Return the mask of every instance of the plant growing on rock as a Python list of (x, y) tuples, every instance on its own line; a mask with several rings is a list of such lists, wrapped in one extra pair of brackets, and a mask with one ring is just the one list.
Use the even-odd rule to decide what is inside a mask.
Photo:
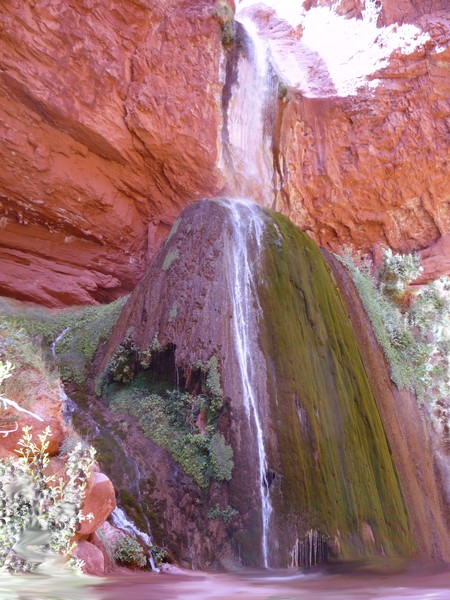
[(234, 44), (235, 38), (235, 32), (234, 15), (233, 11), (226, 0), (218, 0), (212, 13), (213, 17), (217, 19), (222, 29), (222, 43), (225, 48), (229, 48)]
[(127, 534), (119, 538), (115, 546), (114, 557), (120, 564), (128, 566), (133, 566), (141, 568), (145, 567), (147, 564), (147, 560), (142, 547), (136, 540)]
[(219, 481), (227, 480), (227, 481), (231, 480), (232, 475), (232, 471), (234, 467), (233, 456), (233, 451), (231, 446), (227, 445), (224, 436), (219, 433), (215, 433), (212, 437), (209, 444), (210, 463), (211, 473), (213, 477)]
[[(61, 555), (68, 558), (73, 548), (71, 540), (81, 521), (92, 518), (92, 515), (84, 515), (81, 508), (88, 476), (93, 464), (94, 449), (84, 450), (79, 443), (68, 455), (66, 466), (66, 477), (56, 481), (53, 475), (47, 475), (45, 471), (50, 459), (47, 452), (51, 432), (48, 426), (35, 442), (30, 427), (24, 427), (18, 450), (19, 457), (16, 461), (0, 460), (0, 572), (23, 573), (34, 571), (39, 567), (54, 565), (61, 561)], [(75, 559), (71, 559), (72, 566), (79, 569), (83, 564)]]
[(158, 376), (149, 369), (138, 374), (130, 385), (111, 385), (107, 394), (111, 411), (128, 414), (136, 418), (144, 435), (156, 443), (166, 448), (175, 461), (179, 462), (187, 475), (191, 476), (200, 487), (206, 488), (211, 478), (219, 481), (230, 480), (233, 467), (233, 450), (226, 442), (224, 436), (217, 433), (217, 422), (224, 407), (223, 392), (220, 383), (220, 377), (217, 357), (212, 357), (205, 366), (197, 362), (191, 369), (201, 378), (201, 392), (194, 394), (178, 389), (171, 389), (154, 380)]
[[(17, 311), (14, 306), (2, 305), (2, 315), (0, 315), (0, 335), (8, 349), (8, 355), (15, 364), (28, 364), (42, 370), (44, 365), (42, 355), (49, 359), (50, 346), (59, 338), (54, 347), (62, 380), (73, 381), (78, 385), (84, 385), (92, 364), (93, 357), (99, 345), (107, 339), (127, 298), (123, 297), (109, 304), (57, 310), (38, 308)], [(2, 345), (0, 338), (0, 351)]]
[(423, 269), (420, 265), (420, 256), (412, 254), (394, 254), (391, 249), (387, 249), (384, 253), (382, 265), (377, 273), (378, 287), (382, 293), (396, 302), (400, 302), (405, 293), (406, 287), (409, 283), (417, 279)]
[(166, 549), (159, 546), (152, 546), (151, 548), (151, 552), (156, 565), (159, 566), (162, 564), (167, 557), (167, 553)]
[(134, 377), (137, 369), (139, 356), (139, 351), (131, 338), (127, 337), (117, 348), (115, 353), (109, 362), (108, 371), (112, 380), (118, 382), (126, 384), (130, 383)]
[(419, 400), (424, 401), (426, 397), (433, 403), (439, 404), (450, 396), (450, 280), (447, 276), (422, 287), (408, 305), (402, 302), (408, 284), (420, 275), (421, 269), (418, 257), (409, 254), (405, 255), (393, 254), (391, 250), (386, 250), (380, 271), (375, 272), (372, 262), (365, 258), (362, 262), (358, 256), (354, 257), (348, 252), (338, 258), (348, 269), (377, 338), (390, 366), (392, 380), (399, 387), (404, 387), (415, 394)]
[(239, 511), (238, 511), (229, 505), (227, 505), (224, 509), (220, 508), (220, 504), (216, 504), (214, 508), (211, 508), (208, 512), (208, 519), (212, 520), (221, 519), (227, 525), (233, 517), (239, 514)]

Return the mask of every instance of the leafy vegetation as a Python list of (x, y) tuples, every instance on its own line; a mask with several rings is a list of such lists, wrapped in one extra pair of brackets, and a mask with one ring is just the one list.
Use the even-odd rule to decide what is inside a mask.
[(357, 255), (353, 257), (349, 251), (338, 258), (349, 270), (377, 338), (389, 363), (392, 379), (398, 387), (403, 387), (414, 393), (421, 402), (427, 399), (437, 402), (450, 395), (450, 359), (449, 355), (450, 343), (450, 279), (445, 277), (421, 288), (415, 297), (405, 302), (406, 287), (420, 274), (420, 262), (417, 256), (394, 254), (387, 249), (381, 268), (376, 272), (371, 261)]
[(231, 446), (227, 445), (224, 436), (219, 433), (215, 433), (211, 438), (209, 445), (210, 467), (212, 477), (218, 481), (227, 480), (231, 480), (233, 467), (234, 467), (233, 456), (233, 451)]
[(221, 519), (226, 524), (235, 516), (240, 513), (229, 505), (227, 505), (223, 510), (218, 503), (216, 506), (208, 511), (208, 519), (213, 520), (217, 519)]
[[(112, 381), (106, 389), (106, 398), (112, 411), (131, 415), (136, 418), (144, 435), (156, 443), (166, 448), (174, 459), (181, 464), (185, 472), (201, 487), (207, 487), (211, 478), (220, 481), (231, 479), (233, 465), (233, 452), (231, 446), (227, 445), (224, 437), (216, 431), (218, 419), (224, 407), (217, 357), (213, 357), (206, 365), (196, 364), (193, 368), (201, 373), (203, 378), (201, 393), (195, 395), (179, 389), (172, 389), (171, 384), (163, 381), (150, 367), (147, 353), (145, 363), (142, 359), (143, 353), (136, 353), (129, 342), (125, 341), (115, 354), (109, 366), (110, 377)], [(127, 368), (125, 378), (121, 375), (124, 370), (121, 362), (119, 371), (115, 368), (119, 363), (117, 357), (125, 354), (126, 348), (131, 349), (128, 355), (133, 367)], [(133, 380), (128, 382), (128, 375), (133, 372)], [(154, 354), (159, 351), (147, 350)]]
[(420, 265), (420, 259), (418, 255), (410, 254), (400, 255), (402, 254), (394, 254), (391, 249), (386, 249), (384, 254), (382, 266), (377, 273), (378, 287), (384, 295), (396, 302), (401, 302), (408, 284), (418, 278), (422, 269)]
[(215, 7), (212, 14), (218, 21), (222, 30), (222, 43), (225, 48), (229, 48), (234, 44), (236, 37), (233, 11), (226, 0), (217, 0)]
[[(50, 356), (50, 346), (59, 338), (54, 348), (63, 381), (73, 381), (79, 385), (84, 385), (89, 374), (95, 352), (101, 343), (107, 340), (127, 298), (122, 298), (110, 304), (98, 306), (78, 307), (69, 309), (55, 310), (41, 308), (17, 309), (5, 300), (0, 301), (0, 352), (2, 341), (8, 343), (10, 360), (14, 362), (20, 361), (42, 368), (45, 358)], [(43, 353), (36, 353), (36, 345), (43, 347)]]
[(126, 534), (119, 538), (116, 545), (114, 553), (114, 558), (121, 564), (128, 566), (135, 566), (141, 568), (145, 567), (147, 564), (147, 560), (142, 547), (137, 540)]
[(159, 546), (153, 546), (152, 545), (151, 550), (156, 566), (160, 566), (163, 563), (167, 556), (167, 550)]
[(108, 372), (109, 372), (113, 381), (120, 382), (126, 384), (130, 383), (134, 377), (137, 368), (139, 357), (139, 350), (130, 337), (127, 337), (117, 348), (117, 349), (110, 361), (108, 368)]
[[(38, 567), (56, 565), (60, 554), (68, 558), (73, 548), (71, 540), (81, 522), (93, 515), (84, 515), (81, 508), (88, 476), (94, 460), (94, 449), (84, 449), (80, 443), (68, 453), (66, 465), (66, 477), (55, 481), (55, 477), (46, 475), (44, 471), (50, 460), (47, 452), (51, 431), (48, 427), (34, 441), (30, 427), (24, 427), (17, 461), (0, 460), (0, 572), (23, 573), (35, 571)], [(72, 559), (72, 566), (79, 569), (82, 565), (79, 561)]]

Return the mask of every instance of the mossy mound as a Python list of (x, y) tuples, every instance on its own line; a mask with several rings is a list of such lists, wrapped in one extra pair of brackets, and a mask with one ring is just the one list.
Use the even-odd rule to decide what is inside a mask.
[(78, 386), (84, 386), (90, 373), (94, 356), (99, 346), (107, 340), (116, 321), (126, 301), (125, 297), (108, 304), (93, 306), (81, 306), (64, 309), (50, 309), (22, 303), (14, 303), (5, 298), (0, 298), (0, 330), (7, 330), (11, 328), (17, 331), (24, 331), (42, 350), (49, 362), (53, 360), (50, 351), (50, 346), (58, 339), (54, 347), (56, 355), (56, 363), (59, 368), (63, 382), (73, 382)]
[(269, 463), (275, 474), (271, 495), (275, 510), (272, 518), (283, 548), (279, 560), (280, 564), (289, 562), (289, 548), (311, 528), (329, 535), (334, 549), (343, 559), (374, 554), (411, 555), (415, 550), (409, 519), (379, 412), (350, 323), (335, 285), (319, 249), (312, 240), (281, 215), (271, 212), (267, 227), (262, 277), (259, 294), (264, 317), (260, 322), (260, 341), (267, 363), (272, 435), (269, 450)]

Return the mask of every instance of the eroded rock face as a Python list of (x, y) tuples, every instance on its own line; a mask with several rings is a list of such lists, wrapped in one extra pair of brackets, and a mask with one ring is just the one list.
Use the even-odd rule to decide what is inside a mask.
[[(450, 114), (448, 98), (450, 79), (446, 74), (450, 65), (450, 53), (443, 53), (440, 57), (412, 60), (399, 57), (397, 67), (391, 66), (383, 75), (385, 86), (393, 91), (387, 94), (384, 86), (376, 91), (375, 96), (362, 94), (357, 97), (326, 99), (309, 99), (293, 95), (283, 111), (280, 141), (280, 150), (283, 173), (282, 193), (278, 196), (277, 205), (298, 225), (312, 235), (320, 245), (336, 251), (346, 245), (367, 251), (380, 242), (400, 252), (423, 249), (450, 231), (450, 218), (447, 122)], [(424, 89), (431, 90), (424, 96)]]
[[(369, 252), (379, 242), (401, 252), (423, 249), (438, 240), (450, 230), (449, 171), (448, 167), (450, 66), (450, 17), (442, 2), (415, 3), (371, 2), (308, 2), (298, 18), (288, 21), (287, 3), (271, 2), (275, 9), (258, 4), (245, 9), (258, 27), (259, 35), (267, 41), (276, 70), (289, 89), (284, 89), (276, 125), (275, 162), (278, 168), (279, 184), (275, 206), (311, 235), (320, 245), (337, 251), (347, 244)], [(353, 37), (348, 51), (345, 47), (346, 37)], [(327, 32), (335, 40), (332, 44), (324, 37)], [(447, 266), (441, 268), (440, 275), (449, 271)], [(358, 47), (358, 35), (365, 41)]]
[(221, 57), (220, 26), (212, 16), (214, 1), (156, 3), (144, 0), (104, 3), (85, 0), (74, 5), (60, 0), (53, 2), (12, 2), (3, 8), (0, 21), (2, 51), (0, 81), (1, 160), (3, 167), (0, 177), (1, 256), (0, 293), (53, 306), (95, 302), (117, 297), (134, 286), (146, 261), (164, 237), (181, 206), (201, 194), (208, 194), (221, 185), (215, 167), (218, 151), (221, 111), (220, 61)]
[[(0, 15), (2, 55), (0, 62), (0, 159), (4, 167), (0, 175), (0, 294), (54, 306), (108, 301), (132, 289), (181, 209), (199, 197), (220, 195), (227, 186), (222, 135), (223, 111), (230, 88), (226, 86), (227, 63), (232, 77), (233, 52), (222, 49), (220, 23), (213, 17), (214, 0), (155, 2), (140, 0), (107, 3), (88, 0), (77, 2), (10, 2)], [(398, 251), (421, 250), (438, 241), (450, 228), (448, 151), (450, 30), (447, 0), (321, 1), (312, 0), (302, 3), (304, 14), (331, 9), (348, 22), (361, 21), (370, 8), (381, 35), (401, 36), (402, 27), (414, 27), (418, 37), (404, 54), (394, 49), (368, 78), (359, 78), (350, 97), (317, 51), (303, 52), (301, 63), (307, 66), (301, 93), (292, 89), (280, 100), (273, 129), (276, 190), (274, 205), (328, 249), (339, 250), (348, 243), (367, 252), (380, 242)], [(272, 55), (286, 56), (307, 32), (302, 23), (292, 26), (285, 17), (262, 3), (254, 9), (260, 35), (270, 42)], [(285, 84), (286, 74), (278, 65), (275, 70)], [(377, 88), (367, 88), (371, 78), (378, 81)]]
[(23, 436), (23, 427), (31, 427), (34, 440), (49, 426), (51, 430), (51, 434), (48, 439), (49, 443), (48, 450), (49, 457), (56, 455), (67, 432), (67, 428), (64, 422), (57, 386), (35, 369), (25, 365), (15, 370), (13, 378), (5, 381), (2, 392), (19, 406), (29, 412), (23, 412), (10, 405), (2, 415), (2, 423), (1, 430), (10, 431), (6, 436), (2, 436), (0, 445), (2, 454), (10, 454), (10, 457), (18, 457), (14, 450), (19, 448), (18, 443)]

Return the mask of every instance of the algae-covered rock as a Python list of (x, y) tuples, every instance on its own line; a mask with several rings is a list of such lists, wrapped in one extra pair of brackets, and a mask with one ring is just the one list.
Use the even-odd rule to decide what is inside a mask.
[[(329, 540), (329, 547), (339, 558), (354, 558), (376, 554), (409, 555), (414, 552), (414, 544), (400, 486), (378, 410), (349, 321), (332, 278), (317, 246), (285, 218), (246, 201), (200, 201), (186, 209), (124, 308), (97, 367), (97, 374), (105, 373), (120, 344), (129, 338), (145, 359), (135, 370), (153, 368), (155, 377), (187, 391), (195, 398), (205, 387), (204, 373), (199, 367), (214, 358), (228, 413), (214, 423), (234, 451), (231, 481), (222, 483), (204, 502), (216, 506), (218, 489), (223, 506), (229, 505), (238, 511), (232, 527), (210, 530), (217, 542), (208, 547), (209, 560), (233, 551), (244, 564), (286, 567), (292, 560), (291, 551), (312, 530), (323, 540)], [(196, 511), (185, 516), (185, 530), (192, 541), (195, 528), (204, 527)], [(196, 441), (207, 431), (198, 424)], [(155, 487), (168, 485), (156, 474)], [(159, 359), (147, 359), (155, 349)], [(155, 411), (144, 414), (150, 422)]]
[[(258, 290), (264, 317), (260, 322), (260, 342), (270, 368), (267, 381), (270, 401), (270, 423), (271, 429), (270, 466), (279, 476), (275, 478), (271, 494), (274, 506), (273, 520), (285, 553), (297, 536), (303, 537), (309, 529), (316, 529), (336, 540), (341, 556), (348, 558), (372, 554), (408, 554), (414, 550), (408, 515), (378, 409), (350, 323), (335, 285), (319, 249), (311, 239), (279, 214), (270, 213), (267, 224), (266, 242), (263, 259), (263, 281)], [(373, 534), (367, 536), (368, 527)]]

